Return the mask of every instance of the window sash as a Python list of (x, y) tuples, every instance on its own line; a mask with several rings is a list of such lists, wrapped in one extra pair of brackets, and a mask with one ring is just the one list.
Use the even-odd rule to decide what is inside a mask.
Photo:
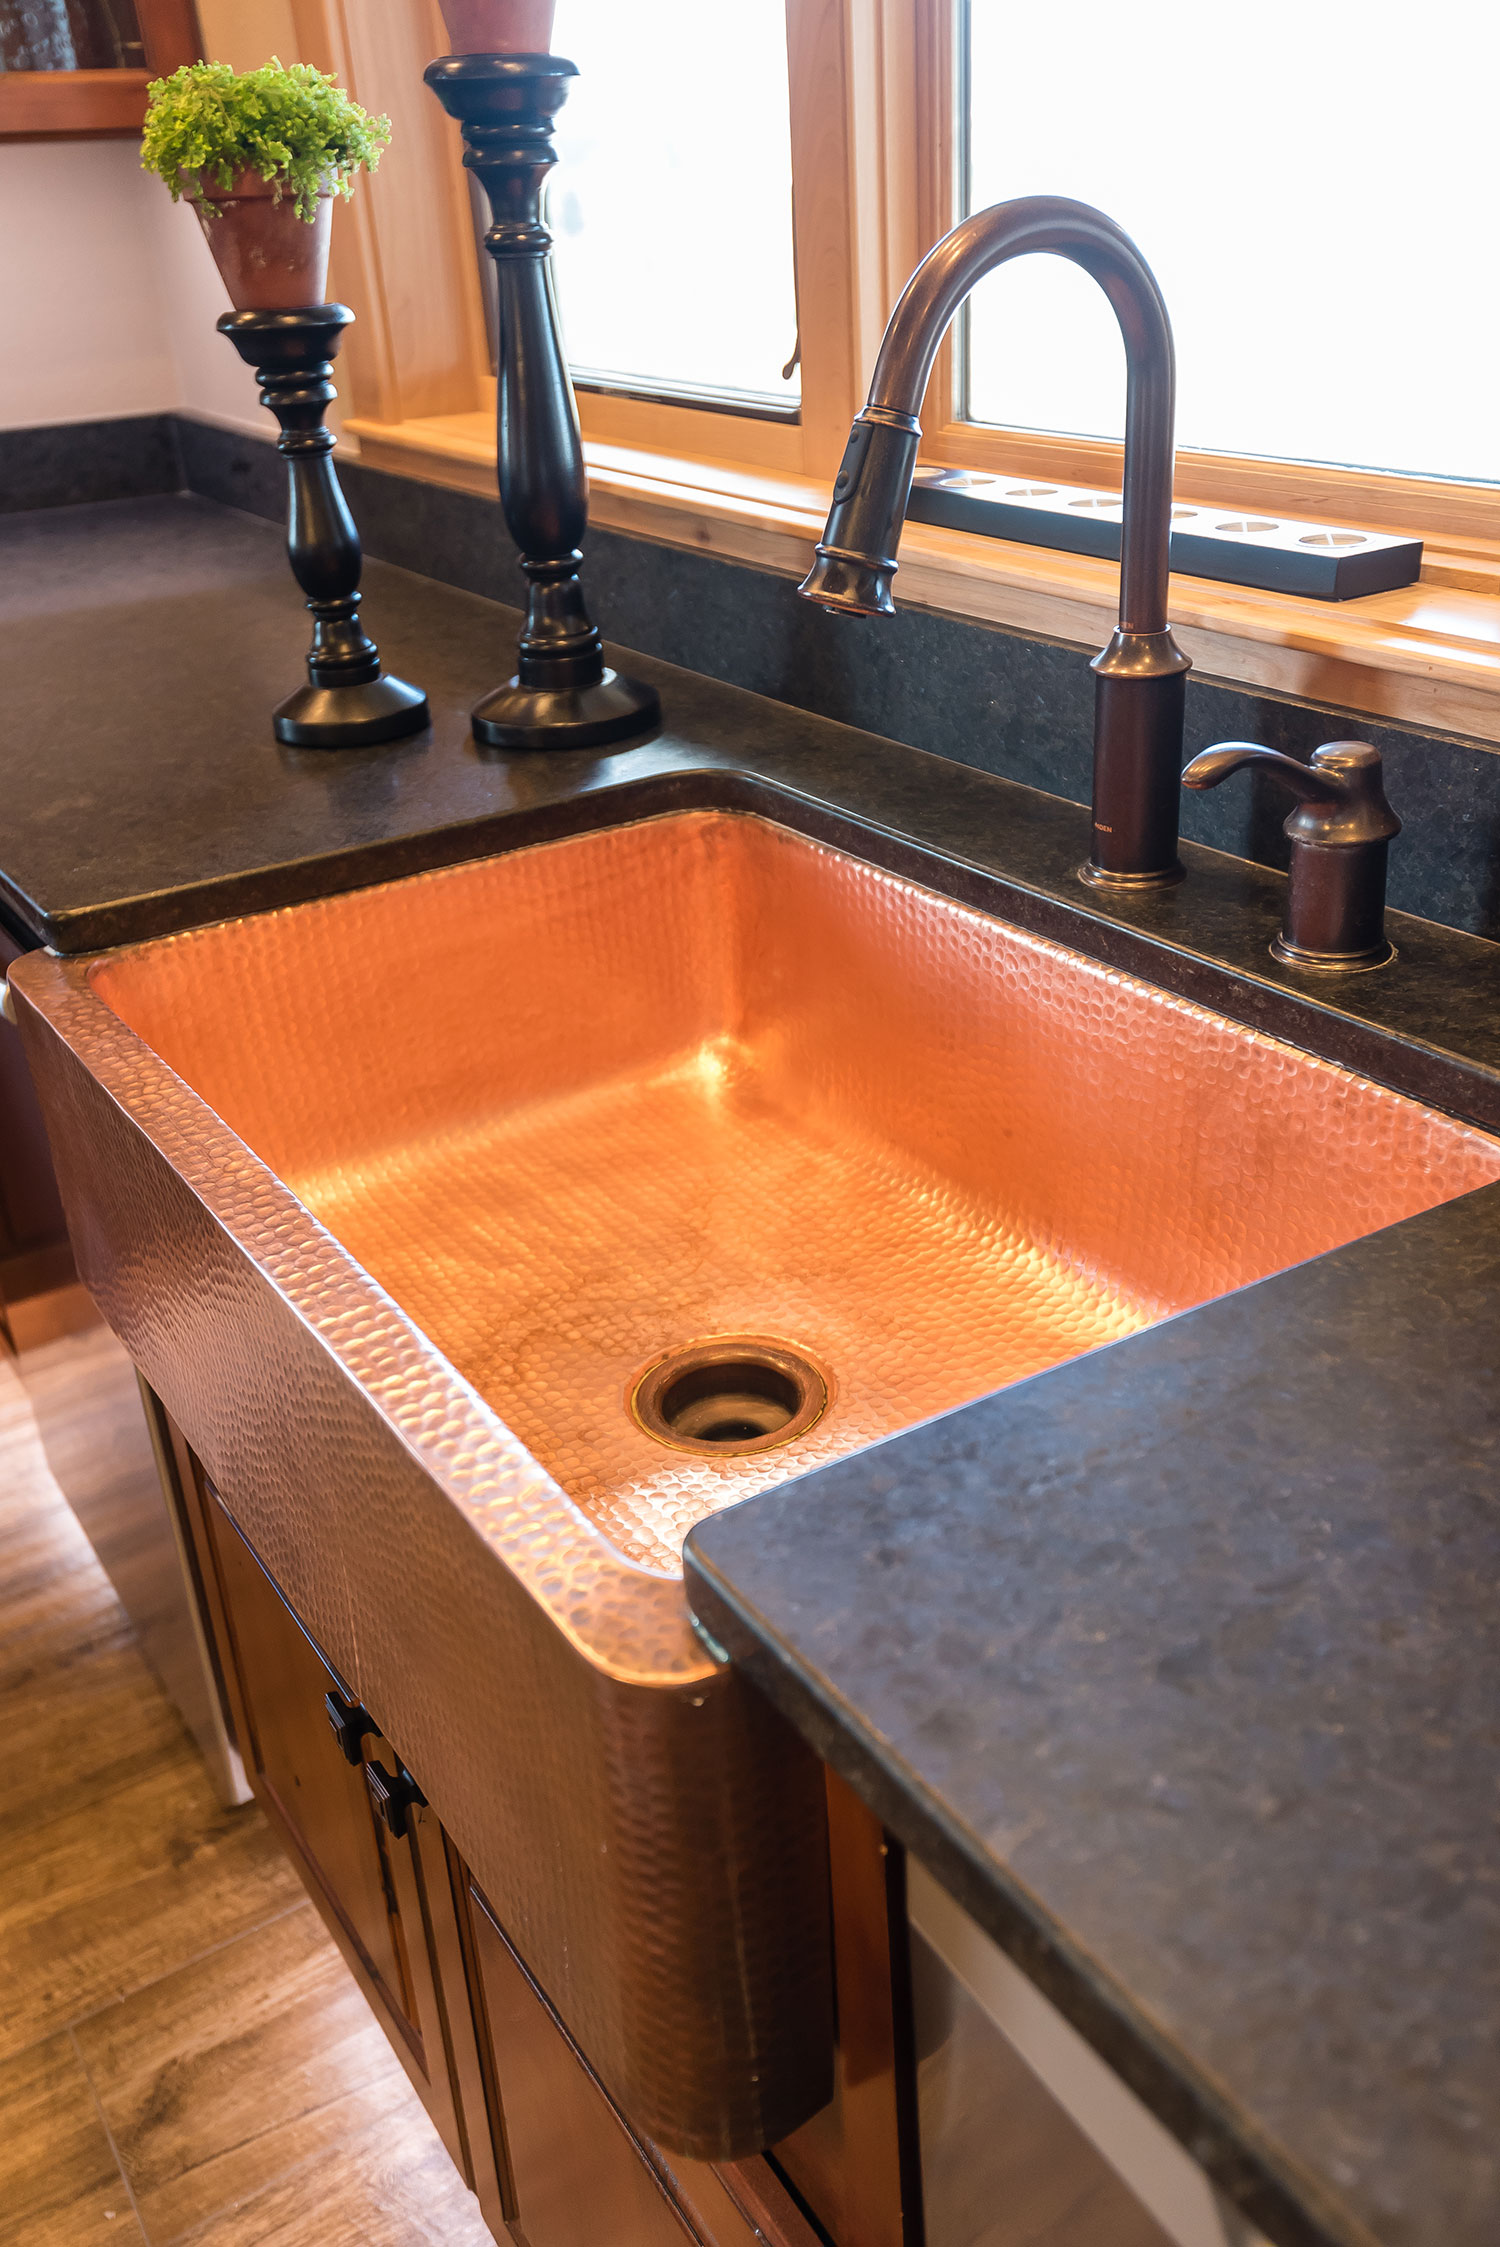
[[(1492, 484), (1178, 446), (1173, 494), (1186, 502), (1410, 533), (1496, 558), (1496, 492)], [(935, 465), (970, 468), (1025, 479), (1121, 489), (1124, 449), (1119, 441), (979, 422), (968, 412), (965, 316), (961, 311), (946, 341), (924, 404), (921, 459)], [(934, 241), (953, 224), (969, 204), (969, 98), (957, 12), (966, 0), (924, 0), (920, 35), (929, 50), (928, 76), (939, 97), (927, 118), (938, 162), (933, 187)]]

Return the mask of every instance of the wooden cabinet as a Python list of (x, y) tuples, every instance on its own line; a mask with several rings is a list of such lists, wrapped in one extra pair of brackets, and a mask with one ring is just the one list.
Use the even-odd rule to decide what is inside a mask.
[[(17, 1029), (9, 1020), (0, 1020), (0, 1321), (4, 1320), (4, 1305), (67, 1284), (75, 1276), (45, 1128)], [(22, 950), (5, 930), (0, 928), (0, 979)]]
[(465, 1899), (472, 1939), (477, 2013), (492, 2079), (496, 2085), (508, 2167), (512, 2216), (530, 2247), (597, 2247), (607, 2237), (611, 2247), (684, 2247), (693, 2235), (670, 2199), (665, 2186), (521, 1963), (478, 1888), (469, 1881)]
[(642, 2140), (613, 2103), (531, 1974), (395, 1748), (304, 1629), (179, 1433), (170, 1430), (206, 1606), (247, 1775), (498, 2240), (536, 2247), (818, 2247), (817, 2237), (770, 2163), (761, 2160), (718, 2166), (665, 2156)]
[(471, 2185), (475, 2181), (456, 2087), (452, 2042), (439, 1982), (433, 1917), (453, 1916), (442, 1829), (389, 1744), (305, 1631), (195, 1463), (198, 1527), (207, 1549), (209, 1595), (224, 1646), (226, 1679), (242, 1754), (250, 1784), (290, 1850), (321, 1913), (355, 1972), (452, 2156)]
[(193, 0), (116, 0), (109, 6), (102, 0), (34, 0), (31, 8), (0, 7), (0, 140), (93, 137), (135, 137), (141, 130), (149, 82), (200, 56), (201, 44)]
[(828, 2235), (842, 2247), (922, 2247), (923, 2233), (903, 1853), (888, 1840), (877, 1818), (830, 1769), (826, 1773), (837, 2011), (834, 2095), (829, 2105), (774, 2149), (778, 2162)]

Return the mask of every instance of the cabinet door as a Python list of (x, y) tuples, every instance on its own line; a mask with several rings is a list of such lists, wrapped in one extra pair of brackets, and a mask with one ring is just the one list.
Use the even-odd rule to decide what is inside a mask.
[(829, 1769), (826, 1773), (838, 2029), (834, 2099), (774, 2151), (775, 2157), (836, 2247), (921, 2247), (923, 2228), (912, 2050), (903, 1855), (860, 1799)]
[(356, 1974), (466, 2181), (474, 2181), (454, 2087), (448, 2026), (434, 1964), (433, 1917), (452, 1910), (439, 1827), (397, 1756), (318, 1650), (199, 1470), (196, 1477), (219, 1600), (239, 1736), (251, 1785), (288, 1846), (323, 1917)]
[(475, 2005), (503, 2117), (504, 2160), (510, 2176), (506, 2213), (530, 2247), (685, 2247), (696, 2236), (679, 2215), (656, 2171), (519, 1960), (479, 1890), (467, 1884)]

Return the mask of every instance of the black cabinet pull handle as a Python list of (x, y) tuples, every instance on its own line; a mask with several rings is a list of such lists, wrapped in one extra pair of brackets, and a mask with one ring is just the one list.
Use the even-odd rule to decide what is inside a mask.
[(426, 1806), (426, 1797), (411, 1775), (399, 1766), (393, 1774), (377, 1761), (365, 1764), (365, 1775), (374, 1811), (395, 1838), (403, 1838), (408, 1830), (410, 1808)]
[(345, 1759), (353, 1767), (362, 1762), (362, 1742), (366, 1735), (378, 1732), (378, 1726), (361, 1705), (350, 1702), (336, 1690), (325, 1694), (324, 1704), (329, 1723)]

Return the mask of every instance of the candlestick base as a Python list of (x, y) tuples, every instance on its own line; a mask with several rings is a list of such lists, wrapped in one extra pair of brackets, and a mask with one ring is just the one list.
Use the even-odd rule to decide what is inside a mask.
[(583, 687), (528, 688), (516, 676), (478, 703), (471, 714), (474, 737), (487, 746), (511, 749), (561, 750), (600, 746), (633, 736), (638, 738), (660, 721), (660, 701), (655, 689), (606, 669), (601, 679)]
[(429, 715), (426, 696), (421, 690), (394, 676), (382, 676), (371, 682), (330, 686), (306, 685), (285, 699), (272, 714), (275, 738), (290, 746), (324, 749), (371, 745), (405, 736), (428, 724)]

